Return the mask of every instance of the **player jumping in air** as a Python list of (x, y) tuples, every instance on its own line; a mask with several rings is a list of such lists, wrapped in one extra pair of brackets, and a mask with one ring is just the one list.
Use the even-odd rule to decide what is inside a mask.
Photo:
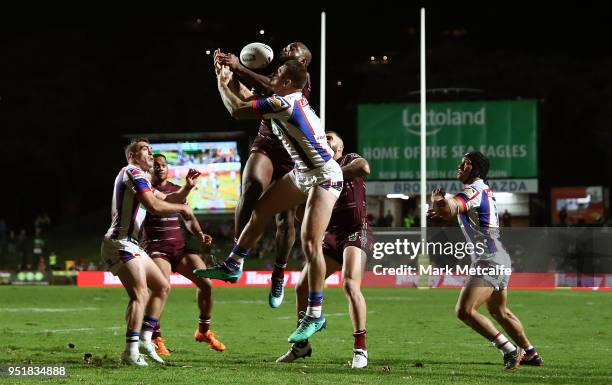
[[(357, 154), (353, 153), (343, 155), (344, 144), (341, 138), (335, 132), (327, 131), (327, 141), (334, 152), (334, 158), (342, 168), (344, 179), (344, 186), (334, 208), (323, 243), (323, 253), (325, 257), (326, 277), (341, 269), (343, 288), (349, 304), (349, 312), (353, 327), (354, 342), (352, 368), (363, 368), (367, 366), (368, 358), (366, 347), (366, 303), (361, 290), (361, 282), (367, 256), (372, 247), (372, 233), (367, 223), (365, 179), (370, 171), (368, 162)], [(308, 284), (307, 280), (309, 265), (308, 262), (303, 269), (300, 280), (296, 287), (296, 308), (299, 320), (306, 310), (308, 295)], [(304, 358), (312, 354), (312, 350), (309, 340), (294, 343), (285, 354), (278, 358), (277, 362), (292, 362), (299, 358)]]
[[(243, 173), (242, 192), (235, 214), (235, 237), (239, 236), (249, 219), (257, 201), (270, 184), (279, 180), (294, 168), (294, 162), (283, 146), (283, 144), (273, 132), (270, 120), (264, 118), (260, 124), (258, 134), (254, 141)], [(271, 280), (271, 286), (268, 298), (270, 307), (275, 308), (280, 306), (284, 297), (284, 273), (295, 238), (294, 214), (294, 207), (276, 215), (276, 258)], [(252, 87), (263, 96), (271, 96), (274, 92), (271, 83), (271, 77), (258, 74), (243, 66), (235, 55), (216, 51), (215, 56), (215, 62), (219, 65), (226, 65), (248, 85)], [(293, 42), (283, 48), (279, 56), (281, 63), (291, 59), (297, 60), (306, 66), (310, 64), (312, 56), (310, 51), (302, 42)], [(310, 75), (302, 89), (302, 94), (305, 99), (309, 99), (311, 90)]]
[[(464, 155), (457, 170), (457, 179), (464, 184), (464, 191), (446, 200), (444, 191), (440, 189), (433, 190), (431, 197), (432, 208), (429, 213), (430, 217), (439, 217), (449, 219), (456, 216), (467, 241), (474, 244), (481, 243), (485, 245), (485, 252), (472, 254), (472, 267), (479, 267), (485, 269), (506, 268), (510, 269), (511, 263), (509, 256), (500, 240), (499, 233), (499, 220), (494, 196), (486, 181), (489, 165), (488, 159), (481, 152), (471, 152)], [(507, 308), (507, 288), (510, 277), (509, 273), (500, 275), (473, 275), (469, 277), (460, 294), (456, 307), (457, 317), (474, 330), (492, 342), (503, 354), (504, 365), (507, 370), (515, 370), (521, 365), (543, 366), (543, 360), (528, 339), (521, 321)], [(509, 341), (494, 325), (488, 318), (479, 313), (478, 308), (485, 303), (489, 312), (518, 346)]]
[(286, 150), (295, 162), (295, 168), (266, 190), (255, 206), (251, 218), (241, 234), (231, 253), (223, 263), (208, 269), (195, 271), (198, 276), (236, 282), (242, 274), (242, 263), (263, 233), (267, 225), (277, 213), (285, 211), (305, 202), (306, 206), (301, 232), (302, 247), (309, 264), (308, 275), (309, 290), (306, 314), (302, 319), (298, 328), (288, 339), (293, 343), (303, 341), (326, 326), (326, 320), (322, 312), (323, 292), (325, 277), (325, 264), (321, 243), (335, 203), (342, 189), (343, 180), (341, 168), (333, 158), (333, 150), (329, 147), (318, 117), (301, 92), (308, 78), (305, 65), (295, 60), (288, 60), (276, 71), (270, 82), (276, 94), (270, 97), (251, 100), (247, 89), (233, 78), (232, 73), (227, 67), (217, 67), (219, 92), (225, 106), (235, 119), (272, 119), (272, 131), (281, 139)]

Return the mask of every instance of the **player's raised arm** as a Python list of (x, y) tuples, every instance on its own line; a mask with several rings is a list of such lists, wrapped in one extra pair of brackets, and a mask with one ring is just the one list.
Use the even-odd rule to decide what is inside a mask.
[[(236, 77), (232, 75), (232, 78), (228, 84), (229, 89), (241, 100), (246, 102), (257, 98), (257, 96)], [(215, 73), (218, 76), (222, 69), (221, 58), (224, 54), (218, 48), (214, 54), (213, 61), (214, 65)]]
[(165, 201), (173, 203), (185, 203), (189, 194), (196, 184), (197, 179), (200, 175), (199, 171), (195, 169), (189, 169), (189, 170), (185, 178), (186, 184), (177, 191), (172, 193), (166, 194)]
[(154, 191), (153, 189), (153, 193), (156, 198), (163, 200), (165, 200), (167, 196), (168, 195), (160, 191), (155, 189)]
[[(138, 168), (128, 168), (126, 171), (128, 177), (131, 182), (133, 192), (136, 198), (146, 209), (148, 211), (156, 215), (165, 216), (178, 213), (185, 215), (190, 215), (193, 210), (180, 202), (180, 204), (168, 202), (160, 198), (164, 194), (151, 187), (150, 176), (143, 172)], [(141, 151), (148, 151), (149, 155), (151, 154), (150, 148), (148, 145)], [(128, 160), (132, 159), (130, 154)]]
[(445, 190), (438, 188), (433, 190), (431, 197), (431, 207), (428, 213), (430, 217), (439, 217), (447, 220), (467, 211), (466, 207), (462, 200), (456, 196), (449, 199), (445, 198)]
[(269, 95), (273, 93), (273, 89), (271, 83), (271, 79), (267, 76), (258, 74), (252, 71), (241, 64), (238, 57), (230, 53), (219, 53), (217, 58), (220, 65), (229, 67), (231, 71), (239, 75), (246, 83), (265, 95)]
[(229, 84), (232, 78), (232, 73), (227, 66), (222, 66), (220, 71), (217, 76), (219, 93), (226, 108), (233, 118), (240, 120), (247, 119), (260, 119), (260, 117), (250, 104), (240, 99), (230, 88)]
[(348, 164), (342, 168), (342, 170), (344, 177), (349, 179), (361, 177), (363, 178), (370, 175), (370, 168), (369, 164), (365, 158), (357, 157)]
[(257, 99), (258, 97), (235, 77), (234, 76), (228, 85), (229, 89), (241, 100), (244, 102), (248, 102)]
[(187, 217), (194, 215), (190, 207), (184, 204), (175, 203), (171, 203), (164, 200), (159, 199), (150, 191), (145, 191), (137, 194), (136, 196), (139, 202), (144, 205), (147, 211), (160, 216), (165, 216), (173, 214), (179, 213)]

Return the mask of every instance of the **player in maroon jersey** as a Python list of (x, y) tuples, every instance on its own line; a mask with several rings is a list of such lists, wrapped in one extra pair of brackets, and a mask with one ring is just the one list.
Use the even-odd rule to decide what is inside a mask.
[[(182, 226), (183, 219), (178, 215), (174, 215), (162, 217), (148, 213), (144, 223), (146, 235), (146, 251), (169, 281), (172, 272), (177, 272), (189, 279), (197, 286), (196, 299), (200, 311), (198, 327), (194, 335), (196, 342), (207, 342), (212, 349), (219, 351), (225, 350), (224, 344), (219, 341), (210, 329), (212, 304), (213, 304), (211, 283), (209, 279), (198, 278), (193, 274), (193, 270), (207, 267), (200, 256), (187, 249), (185, 237)], [(168, 194), (178, 190), (180, 186), (168, 181), (168, 167), (166, 157), (157, 153), (154, 157), (154, 168), (152, 178), (152, 186), (163, 193)], [(193, 234), (202, 245), (210, 245), (213, 237), (203, 233), (197, 218), (193, 215), (184, 223), (187, 230)], [(158, 323), (153, 335), (153, 341), (157, 346), (157, 354), (162, 355), (170, 355), (160, 331)]]
[[(344, 179), (344, 187), (335, 205), (323, 242), (323, 252), (325, 256), (326, 270), (327, 277), (336, 271), (342, 269), (343, 288), (349, 303), (349, 312), (353, 326), (354, 346), (352, 368), (364, 368), (367, 364), (367, 352), (365, 343), (366, 329), (366, 303), (360, 289), (362, 276), (365, 266), (366, 258), (372, 247), (372, 233), (368, 225), (366, 207), (366, 191), (364, 178), (369, 175), (370, 169), (367, 161), (355, 153), (343, 154), (344, 145), (342, 140), (336, 132), (328, 131), (326, 135), (328, 143), (334, 152), (334, 158), (342, 168)], [(312, 351), (310, 344), (307, 340), (302, 342), (293, 344), (290, 350), (279, 358), (276, 362), (292, 362), (301, 357), (304, 358), (311, 355)], [(307, 274), (308, 264), (306, 264), (302, 272), (300, 280), (296, 287), (297, 309), (298, 317), (306, 309), (308, 290)]]
[[(271, 129), (269, 120), (262, 120), (260, 124), (258, 134), (254, 141), (243, 173), (242, 192), (235, 214), (235, 236), (238, 237), (249, 220), (256, 202), (269, 185), (278, 180), (294, 168), (294, 164), (281, 142), (274, 134)], [(276, 308), (281, 305), (284, 295), (284, 273), (292, 246), (295, 240), (294, 209), (276, 215), (276, 222), (277, 230), (275, 240), (277, 253), (271, 281), (271, 289), (269, 295), (269, 303), (271, 307)], [(233, 73), (237, 74), (245, 83), (252, 87), (259, 93), (266, 96), (273, 94), (270, 82), (271, 77), (258, 74), (243, 66), (235, 55), (228, 53), (221, 53), (218, 49), (215, 53), (215, 64), (229, 66)], [(302, 42), (293, 42), (283, 48), (279, 56), (281, 63), (291, 59), (297, 60), (308, 66), (312, 57), (310, 50)], [(310, 75), (302, 91), (303, 97), (310, 99), (311, 88)]]

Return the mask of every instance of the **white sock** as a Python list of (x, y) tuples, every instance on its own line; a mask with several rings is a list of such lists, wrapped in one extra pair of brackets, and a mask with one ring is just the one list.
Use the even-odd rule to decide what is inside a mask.
[(314, 318), (320, 318), (321, 316), (322, 310), (322, 306), (320, 305), (318, 306), (308, 306), (306, 311), (306, 315), (311, 317)]
[(146, 330), (141, 333), (141, 338), (142, 340), (147, 342), (151, 342), (153, 331), (154, 330)]
[(139, 344), (137, 340), (136, 342), (132, 342), (128, 343), (128, 347), (127, 347), (131, 355), (139, 354)]
[(130, 355), (138, 355), (139, 353), (139, 337), (140, 333), (138, 332), (128, 332), (126, 335), (126, 349), (124, 349), (130, 353)]
[(508, 353), (512, 352), (516, 350), (516, 348), (502, 333), (498, 333), (495, 338), (492, 342), (495, 347), (499, 349), (504, 353)]

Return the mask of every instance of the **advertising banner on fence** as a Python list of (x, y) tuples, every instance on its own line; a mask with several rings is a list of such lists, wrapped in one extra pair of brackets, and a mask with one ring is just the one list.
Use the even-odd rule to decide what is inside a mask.
[[(420, 181), (366, 181), (366, 194), (374, 196), (390, 194), (398, 194), (413, 195), (420, 194)], [(488, 181), (489, 187), (496, 193), (502, 192), (513, 193), (538, 193), (538, 179), (493, 179)], [(463, 186), (457, 179), (452, 180), (431, 180), (427, 181), (426, 191), (431, 191), (436, 188), (441, 188), (450, 194), (457, 194), (463, 190)]]
[[(593, 289), (612, 289), (612, 274), (585, 275), (558, 273), (514, 273), (511, 278), (509, 288), (514, 289), (524, 289), (535, 290), (540, 289), (573, 288), (585, 287)], [(380, 271), (365, 271), (361, 285), (366, 288), (415, 288), (420, 286), (421, 276), (417, 274), (384, 274)], [(118, 278), (109, 272), (99, 271), (81, 271), (78, 276), (77, 283), (79, 287), (122, 287), (121, 283)], [(267, 271), (245, 271), (239, 282), (235, 284), (226, 283), (214, 280), (213, 285), (217, 287), (269, 287), (271, 274)], [(461, 288), (468, 276), (464, 275), (435, 274), (427, 277), (426, 282), (428, 288)], [(193, 283), (179, 274), (173, 273), (171, 277), (171, 283), (173, 287), (194, 287)], [(301, 271), (287, 271), (285, 275), (285, 285), (293, 288), (299, 280)], [(326, 287), (341, 287), (341, 272), (336, 272), (327, 279)]]
[[(122, 285), (118, 277), (109, 272), (101, 271), (81, 271), (77, 278), (77, 285), (80, 287), (121, 287)], [(245, 271), (239, 281), (234, 284), (227, 283), (216, 280), (212, 281), (214, 286), (241, 287), (247, 286), (256, 287), (267, 287), (270, 285), (271, 271)], [(194, 286), (190, 280), (177, 273), (173, 273), (170, 277), (172, 287), (187, 287)], [(285, 285), (292, 287), (296, 285), (300, 277), (301, 271), (289, 271), (285, 273)], [(341, 283), (341, 272), (336, 272), (326, 279), (326, 285), (329, 287), (339, 287)]]

